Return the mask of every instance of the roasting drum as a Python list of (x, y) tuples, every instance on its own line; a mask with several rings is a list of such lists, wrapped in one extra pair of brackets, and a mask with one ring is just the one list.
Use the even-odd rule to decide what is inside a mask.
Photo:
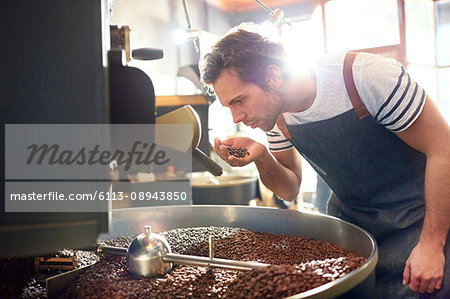
[(333, 243), (367, 259), (366, 263), (351, 273), (334, 281), (308, 291), (296, 295), (289, 298), (328, 298), (351, 294), (358, 297), (369, 294), (373, 294), (375, 286), (374, 273), (378, 258), (377, 246), (374, 238), (362, 229), (354, 225), (331, 216), (272, 208), (222, 205), (200, 205), (185, 207), (181, 206), (136, 208), (113, 210), (112, 215), (112, 230), (110, 234), (102, 235), (100, 239), (104, 240), (126, 235), (141, 233), (144, 225), (148, 224), (152, 226), (152, 231), (159, 232), (175, 228), (218, 226), (246, 228), (254, 232), (264, 232), (294, 236), (310, 237), (317, 240)]

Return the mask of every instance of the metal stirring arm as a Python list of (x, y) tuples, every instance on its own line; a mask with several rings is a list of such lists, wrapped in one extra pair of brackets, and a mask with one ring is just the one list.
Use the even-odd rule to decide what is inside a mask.
[(252, 262), (244, 262), (225, 259), (214, 258), (214, 243), (212, 234), (209, 237), (209, 257), (194, 256), (171, 253), (169, 244), (163, 237), (156, 234), (151, 234), (151, 227), (147, 225), (144, 228), (145, 233), (136, 237), (130, 245), (129, 249), (125, 248), (107, 246), (103, 243), (97, 247), (97, 253), (116, 256), (126, 256), (129, 270), (134, 273), (148, 277), (166, 274), (172, 267), (171, 263), (187, 265), (201, 266), (215, 268), (220, 268), (232, 270), (247, 271), (271, 266), (267, 264)]
[(165, 263), (173, 263), (187, 265), (199, 266), (217, 268), (221, 268), (231, 270), (248, 271), (250, 270), (264, 268), (270, 266), (269, 264), (258, 263), (252, 262), (243, 262), (225, 259), (214, 258), (195, 256), (168, 253), (162, 258)]
[[(186, 255), (171, 253), (166, 253), (161, 259), (166, 263), (171, 263), (187, 265), (199, 266), (225, 269), (232, 270), (247, 271), (255, 269), (258, 269), (270, 266), (270, 264), (259, 263), (253, 262), (244, 262), (225, 259), (215, 258), (196, 256)], [(103, 243), (98, 246), (97, 251), (98, 254), (110, 255), (115, 256), (127, 256), (128, 252), (127, 248), (107, 246)]]
[[(225, 259), (212, 258), (200, 256), (187, 255), (174, 253), (166, 253), (161, 259), (166, 263), (172, 263), (186, 265), (219, 268), (231, 270), (247, 271), (255, 269), (259, 269), (264, 268), (270, 266), (269, 264), (255, 263), (251, 262), (242, 262)], [(97, 253), (101, 254), (119, 256), (127, 256), (128, 252), (127, 248), (107, 246), (102, 243), (97, 247)]]
[(120, 256), (127, 256), (128, 252), (128, 250), (127, 248), (117, 247), (108, 246), (104, 243), (102, 243), (98, 245), (96, 250), (97, 254), (101, 255)]

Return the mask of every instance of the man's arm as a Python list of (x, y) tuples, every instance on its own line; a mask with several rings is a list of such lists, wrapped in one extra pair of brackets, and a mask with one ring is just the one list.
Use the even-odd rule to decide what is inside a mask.
[(288, 150), (279, 152), (272, 152), (273, 158), (267, 150), (265, 156), (260, 159), (255, 160), (255, 163), (260, 174), (260, 177), (264, 185), (272, 191), (279, 197), (285, 200), (292, 201), (297, 197), (302, 179), (301, 160), (300, 155), (294, 147)]
[(408, 129), (396, 135), (412, 147), (426, 154), (425, 193), (426, 212), (423, 227), (419, 241), (407, 260), (404, 272), (404, 284), (408, 284), (413, 291), (430, 292), (440, 288), (443, 278), (445, 259), (443, 251), (450, 223), (450, 187), (448, 179), (450, 175), (450, 128), (431, 99), (427, 98), (420, 116), (416, 120)]

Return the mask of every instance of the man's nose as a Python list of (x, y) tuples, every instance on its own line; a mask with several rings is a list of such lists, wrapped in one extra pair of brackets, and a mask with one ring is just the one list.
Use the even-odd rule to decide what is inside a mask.
[(239, 112), (232, 112), (233, 118), (234, 123), (238, 123), (244, 120), (245, 118), (245, 113)]

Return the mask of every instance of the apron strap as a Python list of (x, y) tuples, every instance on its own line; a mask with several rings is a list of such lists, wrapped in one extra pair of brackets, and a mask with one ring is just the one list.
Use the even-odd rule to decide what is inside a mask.
[[(361, 120), (366, 117), (370, 114), (361, 99), (357, 91), (354, 81), (352, 69), (352, 66), (358, 52), (347, 52), (344, 61), (343, 70), (343, 74), (345, 86), (353, 107), (356, 113)], [(280, 114), (277, 120), (277, 125), (280, 130), (287, 139), (291, 139), (291, 136), (287, 128), (285, 120), (282, 114)]]
[(352, 70), (352, 66), (356, 56), (359, 53), (353, 52), (347, 52), (344, 60), (343, 73), (344, 81), (346, 89), (353, 107), (356, 113), (361, 120), (366, 117), (370, 114), (361, 99), (357, 91), (355, 84)]
[(283, 115), (281, 113), (278, 118), (276, 123), (278, 127), (285, 137), (290, 140), (292, 138), (287, 128), (286, 123), (286, 122)]

